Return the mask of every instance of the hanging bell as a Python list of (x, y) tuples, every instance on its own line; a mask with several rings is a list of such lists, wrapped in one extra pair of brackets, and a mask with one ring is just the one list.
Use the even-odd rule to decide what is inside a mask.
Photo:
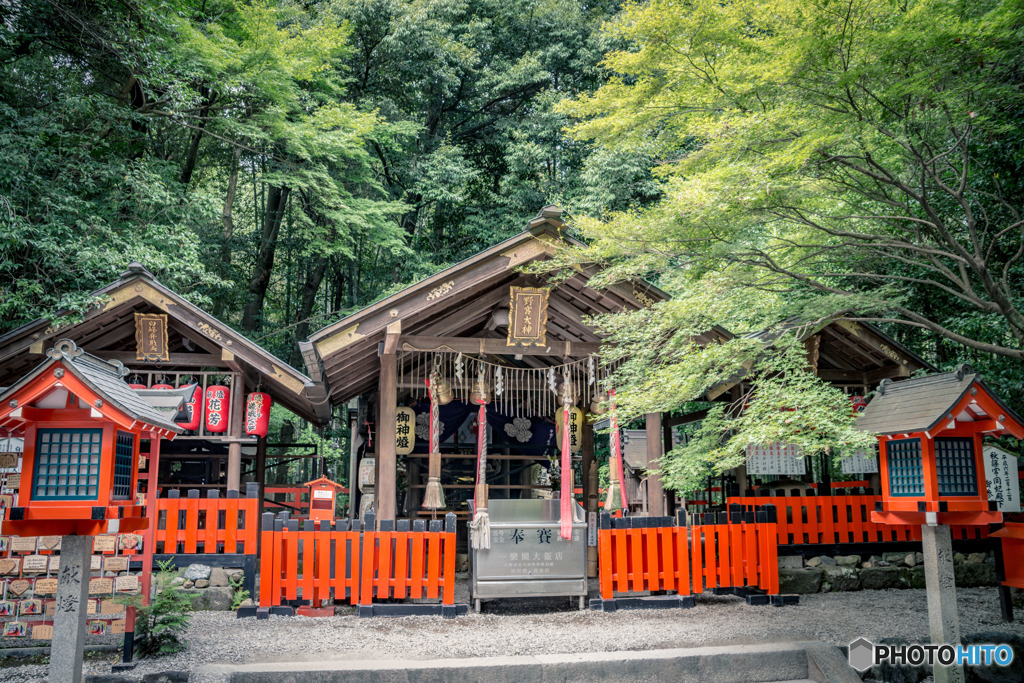
[(490, 388), (485, 379), (476, 379), (473, 383), (470, 395), (471, 404), (478, 405), (482, 403), (486, 404), (490, 402)]
[(590, 405), (590, 413), (594, 415), (602, 415), (606, 413), (608, 409), (607, 408), (608, 392), (599, 392), (594, 396)]
[(559, 400), (562, 405), (574, 405), (577, 403), (578, 397), (577, 391), (575, 386), (571, 381), (565, 380), (559, 388)]
[(454, 397), (451, 384), (447, 378), (442, 378), (436, 381), (436, 384), (438, 405), (446, 405), (452, 402)]

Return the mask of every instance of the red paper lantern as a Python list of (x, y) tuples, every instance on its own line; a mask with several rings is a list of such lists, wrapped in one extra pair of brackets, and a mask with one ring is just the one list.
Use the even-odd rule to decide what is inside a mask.
[[(171, 385), (167, 384), (156, 384), (151, 387), (153, 389), (158, 389), (165, 390), (173, 389), (175, 388)], [(142, 387), (140, 388), (144, 388), (146, 387)]]
[(266, 437), (268, 432), (271, 402), (271, 398), (268, 393), (258, 392), (253, 392), (248, 395), (246, 403), (245, 426), (245, 433), (248, 435), (256, 435), (260, 437)]
[(175, 423), (180, 427), (186, 430), (197, 430), (200, 424), (202, 413), (202, 391), (201, 387), (197, 384), (191, 397), (185, 405), (186, 411), (189, 417), (187, 421)]
[(227, 386), (220, 385), (211, 385), (206, 388), (205, 409), (205, 429), (211, 433), (222, 433), (227, 431), (230, 402), (230, 392)]
[(141, 384), (132, 383), (128, 385), (131, 386), (129, 387), (136, 390), (140, 389), (144, 389), (148, 388), (145, 385)]

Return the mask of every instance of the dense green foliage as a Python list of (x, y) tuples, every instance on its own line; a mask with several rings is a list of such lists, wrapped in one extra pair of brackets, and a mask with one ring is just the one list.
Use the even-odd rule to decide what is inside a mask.
[[(1024, 138), (1021, 133), (1024, 10), (1019, 0), (707, 0), (585, 3), (557, 0), (0, 0), (0, 333), (63, 308), (80, 312), (90, 303), (84, 294), (116, 278), (130, 260), (140, 260), (163, 281), (298, 365), (296, 340), (381, 296), (512, 235), (545, 203), (561, 203), (590, 247), (563, 260), (603, 263), (607, 280), (644, 275), (674, 296), (651, 310), (600, 321), (618, 344), (620, 400), (626, 419), (653, 410), (675, 410), (741, 369), (750, 377), (751, 393), (711, 413), (690, 445), (664, 461), (672, 484), (685, 487), (709, 461), (721, 468), (737, 463), (746, 442), (797, 441), (809, 452), (836, 453), (862, 445), (839, 393), (799, 371), (802, 349), (786, 336), (769, 347), (745, 335), (795, 318), (813, 325), (842, 310), (875, 322), (943, 368), (968, 359), (1011, 399), (1024, 394), (1024, 281)], [(694, 339), (717, 323), (742, 336), (707, 347)]]

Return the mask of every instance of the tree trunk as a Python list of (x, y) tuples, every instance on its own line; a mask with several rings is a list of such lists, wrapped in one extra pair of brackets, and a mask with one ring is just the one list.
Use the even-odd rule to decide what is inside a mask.
[(278, 236), (287, 205), (290, 188), (271, 186), (267, 194), (266, 209), (264, 213), (263, 227), (260, 244), (249, 284), (246, 303), (243, 311), (242, 326), (243, 331), (250, 332), (256, 331), (260, 327), (265, 299), (270, 282), (274, 261)]
[(202, 86), (201, 91), (205, 98), (204, 102), (200, 110), (200, 121), (197, 128), (193, 129), (188, 153), (182, 168), (180, 178), (180, 182), (187, 185), (190, 181), (194, 171), (197, 161), (199, 146), (205, 130), (206, 121), (210, 108), (215, 100), (215, 96), (210, 96), (208, 87)]
[[(231, 242), (234, 230), (233, 215), (233, 204), (236, 193), (241, 152), (241, 148), (235, 148), (230, 165), (228, 184), (221, 215), (222, 225), (222, 238), (219, 250), (219, 257), (217, 267), (219, 272), (223, 278), (229, 279), (232, 256)], [(228, 301), (226, 296), (217, 298), (214, 305), (214, 315), (219, 318), (226, 308)]]
[(300, 309), (298, 317), (299, 321), (296, 326), (296, 340), (303, 340), (307, 338), (310, 326), (309, 320), (316, 302), (316, 298), (322, 282), (329, 262), (327, 256), (319, 256), (313, 265), (307, 272), (301, 295)]

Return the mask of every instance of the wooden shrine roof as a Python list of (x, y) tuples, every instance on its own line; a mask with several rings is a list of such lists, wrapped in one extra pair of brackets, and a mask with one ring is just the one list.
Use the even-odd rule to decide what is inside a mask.
[[(108, 362), (86, 353), (68, 339), (62, 339), (48, 352), (44, 360), (17, 382), (0, 393), (4, 415), (0, 415), (0, 420), (5, 428), (15, 429), (23, 426), (18, 404), (9, 405), (11, 399), (17, 396), (22, 389), (57, 363), (78, 379), (108, 406), (119, 411), (129, 418), (159, 430), (165, 436), (171, 438), (183, 430), (173, 422), (181, 403), (185, 400), (183, 395), (176, 395), (177, 405), (172, 406), (173, 410), (167, 411), (153, 406), (124, 381), (127, 371), (120, 362)], [(52, 382), (60, 387), (60, 374), (55, 370)], [(97, 400), (97, 408), (102, 404)]]
[[(908, 377), (921, 370), (936, 370), (930, 363), (871, 324), (846, 319), (843, 315), (838, 315), (813, 325), (797, 319), (785, 320), (780, 326), (749, 335), (769, 344), (787, 334), (796, 334), (807, 350), (809, 364), (820, 378), (831, 383), (872, 387), (885, 378)], [(709, 390), (708, 395), (712, 400), (743, 380), (747, 372), (740, 372)]]
[[(936, 374), (894, 382), (883, 380), (871, 401), (857, 419), (857, 429), (878, 435), (909, 434), (917, 432), (930, 432), (944, 422), (975, 422), (989, 419), (1005, 425), (1015, 421), (1019, 429), (1024, 420), (998, 398), (969, 365), (962, 365), (956, 371)], [(993, 414), (977, 401), (973, 401), (961, 411), (958, 406), (968, 393), (974, 391), (974, 396), (983, 391), (1001, 411), (997, 416)]]
[[(133, 262), (119, 280), (91, 294), (101, 300), (76, 323), (61, 323), (62, 313), (53, 321), (42, 318), (0, 336), (0, 386), (11, 385), (39, 364), (45, 349), (58, 339), (67, 338), (96, 357), (110, 361), (119, 361), (135, 370), (180, 371), (219, 370), (244, 374), (247, 388), (260, 384), (278, 402), (299, 416), (316, 423), (330, 419), (330, 409), (320, 388), (305, 375), (160, 283), (140, 264)], [(166, 313), (168, 318), (169, 362), (136, 361), (134, 313)]]
[(568, 280), (554, 285), (548, 301), (547, 350), (507, 349), (504, 330), (497, 330), (492, 318), (496, 309), (509, 307), (509, 286), (546, 286), (547, 277), (521, 273), (519, 266), (550, 257), (559, 246), (581, 244), (565, 235), (559, 207), (545, 207), (523, 232), (386, 298), (312, 334), (300, 347), (310, 376), (327, 387), (331, 402), (342, 403), (374, 387), (379, 376), (378, 347), (384, 340), (387, 328), (399, 322), (402, 341), (418, 348), (430, 338), (459, 339), (468, 352), (507, 356), (522, 354), (526, 364), (536, 367), (559, 363), (564, 356), (584, 356), (595, 352), (602, 338), (582, 319), (586, 316), (636, 310), (669, 297), (664, 292), (645, 282), (619, 283), (598, 290), (586, 284), (597, 269), (583, 269)]

